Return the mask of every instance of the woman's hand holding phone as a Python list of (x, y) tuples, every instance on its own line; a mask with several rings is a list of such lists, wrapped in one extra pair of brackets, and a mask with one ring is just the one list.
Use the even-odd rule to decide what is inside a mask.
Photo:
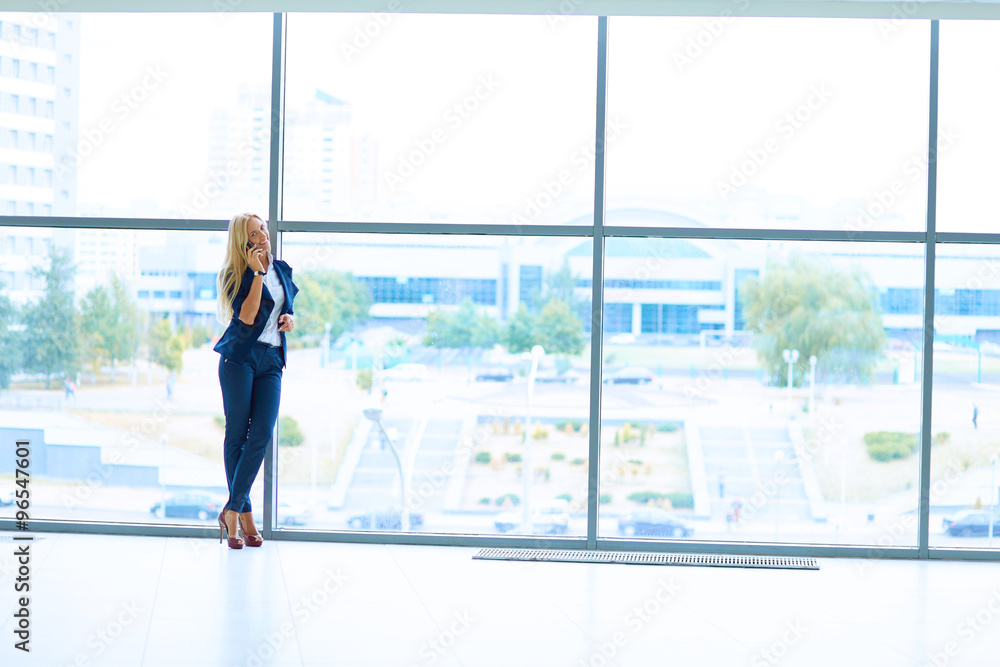
[(248, 241), (247, 244), (247, 262), (253, 271), (263, 271), (262, 257), (263, 251), (255, 246), (253, 243)]

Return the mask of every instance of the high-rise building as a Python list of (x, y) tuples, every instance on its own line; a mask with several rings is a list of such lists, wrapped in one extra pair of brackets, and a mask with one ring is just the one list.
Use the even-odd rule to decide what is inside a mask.
[[(0, 26), (0, 215), (47, 216), (76, 216), (76, 169), (62, 157), (73, 154), (78, 128), (80, 16), (72, 13), (60, 14), (13, 12), (4, 14)], [(14, 302), (24, 302), (40, 296), (45, 282), (33, 271), (46, 261), (52, 244), (72, 244), (71, 234), (57, 234), (50, 228), (8, 228), (0, 244), (0, 282)]]
[[(269, 182), (270, 90), (263, 86), (242, 85), (235, 106), (214, 109), (210, 121), (207, 180), (202, 199), (193, 202), (196, 209), (200, 204), (215, 211), (254, 212), (266, 216)], [(194, 210), (190, 217), (205, 216), (202, 211)]]
[[(317, 89), (314, 96), (303, 106), (288, 110), (284, 140), (284, 194), (286, 209), (294, 210), (293, 217), (343, 219), (357, 211), (371, 210), (374, 205), (377, 183), (377, 144), (371, 136), (358, 130), (352, 123), (351, 104)], [(270, 91), (266, 86), (241, 85), (238, 101), (234, 106), (214, 109), (211, 119), (207, 180), (204, 190), (191, 210), (181, 211), (187, 218), (202, 215), (205, 210), (267, 213), (269, 184)]]
[(77, 14), (50, 15), (8, 12), (0, 23), (0, 213), (8, 215), (76, 215), (76, 170), (61, 157), (73, 154), (77, 136), (79, 81), (80, 21)]
[(356, 211), (370, 209), (374, 206), (377, 183), (377, 143), (372, 137), (356, 129), (352, 122), (352, 104), (317, 89), (313, 98), (302, 107), (289, 109), (284, 142), (285, 163), (284, 180), (284, 195), (286, 206), (294, 210), (294, 215), (307, 218), (346, 219)]
[(99, 229), (82, 229), (74, 230), (73, 259), (75, 265), (74, 276), (74, 286), (76, 298), (80, 299), (93, 288), (110, 284), (112, 275), (129, 282), (133, 281), (139, 275), (137, 244), (137, 230)]
[(170, 319), (174, 327), (198, 326), (216, 327), (217, 288), (216, 277), (221, 265), (220, 257), (225, 253), (225, 236), (213, 235), (206, 239), (204, 233), (175, 231), (164, 236), (159, 244), (140, 245), (137, 251), (139, 272), (134, 282), (130, 297), (135, 299), (140, 311), (158, 317)]

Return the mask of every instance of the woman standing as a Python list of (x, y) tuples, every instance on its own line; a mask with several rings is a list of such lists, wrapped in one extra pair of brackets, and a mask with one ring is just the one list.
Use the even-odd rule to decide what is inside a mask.
[(292, 271), (286, 262), (273, 258), (267, 224), (254, 214), (234, 215), (229, 225), (227, 250), (224, 264), (218, 276), (219, 318), (228, 327), (214, 348), (220, 354), (219, 371), (225, 418), (224, 460), (230, 497), (219, 516), (220, 540), (224, 531), (230, 548), (239, 549), (245, 545), (259, 547), (263, 540), (253, 523), (249, 493), (260, 467), (278, 415), (282, 373), (285, 366), (287, 351), (285, 332), (295, 329), (292, 302), (298, 289), (292, 281)]

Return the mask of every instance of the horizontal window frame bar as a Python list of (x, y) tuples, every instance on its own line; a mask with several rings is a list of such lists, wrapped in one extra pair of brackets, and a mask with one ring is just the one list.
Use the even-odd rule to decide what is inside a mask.
[[(926, 232), (861, 231), (839, 230), (781, 230), (746, 228), (718, 228), (684, 227), (654, 228), (639, 226), (623, 226), (605, 225), (604, 237), (638, 237), (683, 238), (731, 240), (791, 240), (848, 242), (852, 241), (869, 242), (924, 243), (927, 239)], [(1000, 233), (994, 237), (1000, 242)]]
[(653, 543), (663, 548), (652, 549), (650, 543), (639, 540), (627, 540), (619, 538), (598, 537), (598, 549), (625, 551), (670, 551), (680, 553), (725, 553), (737, 555), (779, 555), (784, 556), (880, 559), (884, 558), (917, 559), (918, 546), (892, 547), (853, 545), (775, 543), (771, 542), (734, 542), (686, 541), (670, 543), (659, 541)]
[[(744, 542), (678, 541), (654, 540), (646, 541), (597, 537), (596, 551), (632, 551), (750, 555), (765, 555), (828, 558), (893, 559), (917, 559), (918, 546), (893, 547), (881, 546)], [(277, 541), (298, 541), (472, 547), (513, 547), (547, 549), (577, 549), (588, 552), (586, 536), (558, 538), (536, 536), (500, 536), (457, 534), (433, 534), (366, 531), (327, 531), (274, 528), (269, 539)], [(84, 521), (30, 520), (31, 531), (15, 531), (15, 519), (0, 519), (0, 530), (22, 535), (54, 533), (75, 533), (159, 537), (181, 537), (213, 539), (218, 535), (218, 527)], [(929, 557), (939, 559), (1000, 560), (1000, 551), (940, 549), (931, 548)]]
[(960, 549), (937, 547), (929, 547), (927, 560), (948, 560), (971, 561), (995, 561), (1000, 560), (1000, 551), (979, 549)]
[(144, 218), (88, 217), (43, 217), (21, 216), (0, 216), (0, 227), (70, 228), (93, 229), (146, 230), (228, 231), (228, 221), (201, 219), (188, 220), (183, 219)]
[(935, 242), (941, 244), (947, 243), (954, 244), (986, 244), (995, 243), (999, 234), (983, 233), (947, 232), (937, 232), (935, 235)]
[[(903, 2), (883, 0), (867, 0), (863, 2), (837, 0), (756, 0), (743, 9), (729, 0), (575, 0), (571, 16), (718, 16), (907, 19), (1000, 19), (1000, 6), (992, 3), (961, 3), (938, 1)], [(345, 0), (334, 5), (322, 0), (242, 0), (238, 3), (227, 3), (223, 11), (237, 13), (305, 12), (312, 13), (372, 13), (383, 12), (425, 14), (513, 14), (536, 15), (556, 14), (558, 7), (549, 0), (425, 0), (386, 4), (386, 0)], [(219, 3), (214, 0), (177, 0), (137, 4), (128, 0), (73, 0), (72, 12), (193, 13), (219, 13)], [(39, 12), (38, 0), (8, 0), (6, 11)]]
[[(594, 227), (587, 225), (535, 225), (383, 222), (347, 222), (281, 220), (272, 223), (272, 231), (289, 232), (439, 235), (545, 236), (557, 237), (594, 237)], [(927, 232), (861, 231), (839, 230), (798, 230), (742, 228), (614, 226), (605, 225), (604, 238), (687, 238), (711, 240), (765, 240), (908, 243), (926, 243)], [(97, 217), (0, 216), (0, 227), (67, 228), (96, 229), (187, 231), (227, 231), (229, 220)], [(940, 232), (934, 235), (936, 243), (1000, 244), (1000, 233)]]
[(278, 231), (287, 232), (354, 233), (436, 235), (440, 234), (467, 235), (524, 236), (566, 236), (591, 237), (594, 233), (593, 227), (586, 225), (521, 225), (486, 223), (482, 224), (440, 223), (372, 222), (329, 222), (279, 221), (275, 227)]

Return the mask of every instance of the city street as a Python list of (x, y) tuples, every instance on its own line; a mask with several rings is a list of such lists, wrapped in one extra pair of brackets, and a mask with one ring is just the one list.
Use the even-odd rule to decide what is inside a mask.
[[(915, 543), (916, 527), (905, 517), (916, 506), (914, 457), (887, 466), (849, 457), (848, 502), (840, 503), (841, 478), (835, 472), (832, 490), (824, 486), (827, 521), (811, 521), (798, 458), (789, 439), (788, 424), (800, 423), (809, 433), (827, 423), (836, 425), (832, 435), (814, 452), (821, 483), (828, 475), (831, 463), (839, 473), (843, 444), (872, 430), (918, 431), (919, 385), (827, 386), (818, 389), (814, 418), (797, 409), (808, 402), (808, 389), (795, 387), (790, 397), (783, 387), (761, 387), (755, 378), (736, 375), (724, 378), (708, 367), (691, 374), (665, 373), (649, 385), (602, 384), (602, 421), (699, 425), (704, 489), (710, 502), (708, 518), (698, 518), (682, 507), (676, 513), (694, 526), (694, 539), (806, 542), (854, 544)], [(337, 362), (321, 369), (318, 349), (293, 350), (284, 379), (282, 414), (296, 418), (306, 440), (300, 447), (282, 448), (278, 474), (281, 499), (312, 509), (308, 529), (345, 530), (350, 516), (399, 503), (399, 478), (394, 457), (371, 426), (350, 465), (351, 435), (364, 422), (360, 409), (377, 402), (397, 447), (410, 485), (411, 502), (425, 516), (421, 532), (496, 534), (492, 514), (456, 498), (479, 499), (475, 488), (464, 489), (462, 449), (484, 446), (494, 438), (478, 419), (523, 419), (526, 408), (526, 378), (516, 375), (512, 382), (474, 382), (475, 368), (463, 363), (430, 370), (428, 380), (386, 381), (383, 401), (354, 388), (352, 374)], [(153, 428), (140, 430), (138, 451), (197, 447), (218, 481), (209, 491), (225, 493), (219, 456), (221, 428), (203, 426), (222, 415), (217, 376), (218, 356), (207, 347), (185, 352), (185, 367), (168, 402), (161, 375), (139, 373), (134, 386), (121, 368), (117, 385), (82, 383), (74, 400), (66, 402), (60, 390), (3, 392), (4, 406), (35, 401), (42, 410), (21, 410), (18, 414), (43, 416), (47, 401), (66, 414), (135, 416), (136, 423), (151, 422)], [(960, 383), (961, 374), (946, 374), (936, 386), (934, 430), (951, 434), (951, 449), (956, 467), (939, 472), (948, 482), (937, 502), (958, 508), (989, 497), (989, 476), (960, 462), (975, 460), (982, 448), (996, 447), (992, 435), (1000, 425), (1000, 385)], [(160, 521), (147, 510), (163, 496), (159, 488), (145, 489), (35, 479), (35, 515), (54, 518), (148, 522)], [(587, 420), (590, 386), (586, 381), (574, 383), (535, 383), (530, 411), (534, 420)], [(911, 480), (893, 492), (861, 502), (849, 498), (858, 492), (858, 465)], [(600, 492), (615, 498), (598, 522), (601, 536), (617, 536), (617, 517), (641, 506), (623, 501), (626, 478), (604, 478)], [(952, 538), (939, 534), (940, 513), (931, 517), (933, 546), (983, 546), (987, 538)], [(349, 473), (341, 505), (328, 505), (333, 481)], [(724, 519), (730, 504), (739, 498), (745, 514), (731, 530)], [(569, 535), (584, 535), (586, 517), (573, 515)], [(780, 470), (784, 476), (773, 492), (754, 498)], [(976, 429), (969, 420), (974, 402), (980, 411)], [(891, 478), (879, 474), (883, 488), (890, 489)], [(586, 466), (576, 469), (584, 489)], [(417, 488), (425, 480), (437, 480), (420, 492)], [(720, 474), (726, 488), (719, 498)], [(520, 494), (521, 483), (507, 490)], [(612, 456), (607, 444), (601, 454)]]

